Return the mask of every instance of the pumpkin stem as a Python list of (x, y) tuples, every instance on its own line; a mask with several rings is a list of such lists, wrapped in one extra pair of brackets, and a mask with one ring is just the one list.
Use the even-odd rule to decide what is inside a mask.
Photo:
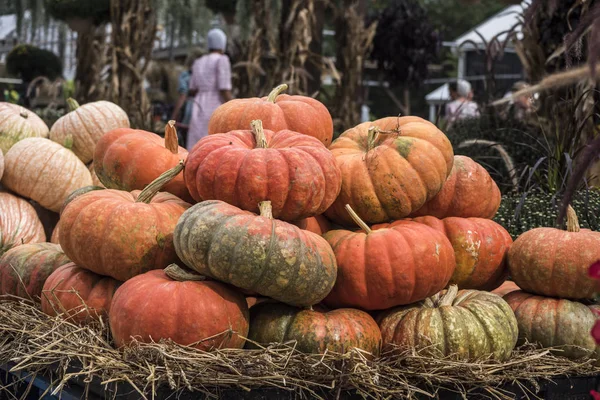
[(259, 203), (260, 216), (265, 217), (263, 218), (273, 219), (271, 201), (263, 201)]
[(458, 286), (456, 285), (450, 285), (445, 294), (440, 298), (438, 303), (438, 307), (445, 306), (451, 306), (458, 293)]
[(283, 92), (284, 91), (288, 89), (288, 85), (286, 84), (281, 84), (273, 89), (269, 94), (267, 98), (267, 102), (275, 103), (277, 96)]
[(81, 106), (79, 104), (76, 100), (72, 98), (68, 98), (66, 101), (70, 112), (71, 112), (75, 110)]
[(372, 126), (368, 128), (367, 145), (367, 151), (369, 151), (373, 149), (379, 137), (381, 131), (380, 130), (377, 126)]
[(64, 141), (63, 146), (64, 147), (70, 150), (72, 150), (73, 144), (73, 138), (72, 134), (67, 134)]
[(136, 202), (142, 202), (148, 204), (154, 197), (159, 191), (165, 185), (181, 172), (184, 167), (184, 163), (181, 159), (178, 164), (174, 167), (168, 170), (163, 173), (148, 185), (144, 188), (137, 198)]
[(264, 133), (262, 122), (261, 120), (254, 120), (252, 121), (251, 122), (251, 128), (252, 132), (254, 135), (256, 143), (256, 148), (267, 148), (267, 142), (266, 137)]
[(182, 282), (185, 281), (202, 281), (206, 280), (206, 277), (202, 275), (195, 271), (190, 270), (186, 268), (185, 269), (174, 263), (167, 266), (164, 270), (165, 274), (170, 278), (174, 280)]
[(570, 232), (579, 232), (580, 230), (580, 226), (579, 224), (577, 215), (574, 209), (573, 209), (570, 204), (567, 209), (567, 231)]
[(179, 145), (178, 144), (177, 132), (175, 126), (176, 121), (172, 120), (169, 120), (165, 127), (165, 148), (173, 154), (178, 154)]
[(27, 119), (28, 118), (28, 114), (24, 111), (20, 112), (19, 115), (23, 118)]
[(371, 228), (365, 223), (351, 207), (348, 203), (347, 205), (346, 203), (345, 208), (357, 225), (362, 229), (368, 234), (372, 232)]

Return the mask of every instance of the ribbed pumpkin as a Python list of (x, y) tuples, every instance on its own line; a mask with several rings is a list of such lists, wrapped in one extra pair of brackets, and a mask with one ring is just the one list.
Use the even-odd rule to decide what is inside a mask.
[(575, 301), (539, 296), (521, 291), (514, 291), (503, 297), (512, 308), (518, 321), (519, 333), (519, 343), (527, 342), (540, 344), (543, 348), (552, 347), (561, 347), (555, 354), (570, 358), (580, 358), (590, 356), (595, 352), (597, 348), (594, 340), (590, 333), (597, 318), (596, 314), (587, 306)]
[(109, 314), (110, 328), (117, 347), (126, 346), (134, 338), (143, 342), (158, 341), (162, 339), (169, 339), (182, 345), (192, 345), (198, 349), (207, 350), (214, 348), (243, 348), (248, 331), (248, 310), (245, 298), (240, 294), (224, 284), (213, 281), (179, 281), (174, 279), (188, 279), (186, 275), (180, 278), (180, 274), (170, 268), (166, 273), (161, 270), (151, 271), (136, 277), (124, 283), (115, 293)]
[(321, 235), (331, 229), (331, 224), (323, 215), (319, 215), (314, 217), (309, 217), (292, 223), (302, 229)]
[[(165, 139), (153, 133), (141, 130), (127, 129), (117, 129), (106, 134), (98, 141), (94, 155), (94, 166), (98, 179), (108, 188), (130, 191), (142, 189), (164, 172), (174, 167), (182, 160), (187, 159), (188, 151), (178, 145), (177, 136), (173, 121), (169, 121), (165, 128)], [(162, 189), (188, 202), (192, 200), (184, 181), (183, 171)]]
[(73, 263), (69, 263), (58, 268), (47, 278), (43, 288), (41, 305), (43, 312), (51, 316), (62, 315), (69, 320), (78, 323), (87, 323), (101, 318), (106, 319), (114, 293), (121, 283), (113, 278), (99, 275), (77, 266)]
[(92, 181), (87, 167), (69, 150), (45, 138), (29, 138), (20, 141), (9, 150), (5, 157), (5, 172), (2, 180), (2, 184), (19, 195), (34, 200), (43, 207), (57, 213), (68, 195), (73, 191), (84, 186), (91, 185)]
[(12, 295), (24, 298), (38, 299), (42, 294), (42, 289), (47, 278), (59, 267), (70, 262), (68, 258), (63, 252), (59, 245), (48, 243), (35, 243), (31, 244), (26, 244), (13, 248), (0, 257), (0, 294), (5, 295)]
[(453, 151), (449, 140), (434, 124), (417, 117), (388, 117), (376, 121), (363, 123), (344, 132), (329, 148), (333, 154), (342, 173), (342, 187), (339, 196), (330, 209), (324, 215), (334, 222), (347, 226), (352, 225), (352, 220), (344, 209), (348, 203), (366, 223), (380, 223), (405, 217), (420, 208), (429, 200), (438, 194), (451, 171), (453, 163)]
[(0, 192), (0, 255), (12, 248), (19, 245), (30, 243), (45, 242), (46, 238), (43, 226), (33, 206), (27, 201), (23, 199), (6, 192)]
[(192, 150), (186, 162), (185, 181), (192, 197), (197, 201), (210, 200), (221, 200), (248, 211), (258, 212), (258, 203), (262, 201), (271, 201), (274, 217), (282, 220), (293, 221), (321, 214), (333, 203), (339, 192), (341, 183), (340, 172), (332, 155), (317, 139), (288, 130), (274, 132), (262, 129), (261, 121), (252, 121), (252, 131), (234, 131), (202, 138)]
[(421, 223), (409, 221), (394, 227), (372, 230), (347, 206), (348, 211), (365, 232), (356, 232), (345, 230), (332, 230), (323, 235), (334, 251), (338, 266), (337, 280), (332, 290), (323, 302), (332, 308), (353, 307), (369, 310), (381, 310), (422, 300), (438, 292), (447, 285), (455, 269), (455, 259), (452, 246), (444, 234)]
[(0, 149), (5, 155), (14, 144), (23, 139), (31, 137), (48, 137), (49, 130), (46, 124), (34, 113), (20, 106), (10, 103), (0, 102)]
[(516, 239), (508, 254), (508, 264), (511, 277), (520, 288), (525, 291), (545, 296), (575, 299), (592, 298), (597, 289), (597, 282), (588, 276), (588, 267), (600, 259), (600, 232), (595, 232), (585, 229), (580, 229), (575, 212), (569, 205), (568, 214), (567, 231), (553, 228), (536, 228), (524, 233)]
[(261, 215), (258, 216), (218, 200), (201, 202), (193, 206), (182, 215), (175, 229), (173, 239), (177, 253), (181, 260), (192, 269), (202, 274), (247, 290), (296, 306), (306, 306), (318, 303), (329, 293), (335, 281), (337, 268), (334, 254), (325, 240), (318, 235), (295, 226), (272, 218), (269, 201), (261, 203)]
[(51, 238), (50, 242), (55, 244), (59, 244), (59, 240), (60, 224), (60, 220), (54, 228), (52, 232)]
[(419, 349), (435, 357), (452, 355), (458, 359), (473, 360), (484, 359), (490, 357), (500, 360), (508, 359), (517, 342), (519, 333), (516, 319), (509, 305), (499, 296), (488, 292), (469, 290), (458, 291), (456, 284), (447, 289), (422, 302), (408, 306), (391, 309), (379, 315), (377, 319), (382, 333), (384, 350), (393, 349), (396, 345), (400, 349)]
[[(309, 309), (301, 309), (278, 303), (264, 302), (251, 308), (250, 313), (250, 322), (249, 339), (259, 344), (266, 345), (273, 343), (284, 343), (290, 341), (296, 341), (295, 347), (299, 352), (314, 354), (321, 354), (326, 351), (339, 353), (343, 354), (355, 348), (361, 349), (375, 356), (379, 355), (381, 344), (381, 333), (375, 320), (366, 312), (354, 309), (340, 309), (329, 311), (317, 307), (313, 310)], [(258, 348), (250, 341), (245, 345), (249, 348)]]
[(73, 99), (67, 99), (70, 112), (58, 119), (53, 125), (49, 134), (50, 139), (70, 149), (85, 163), (92, 161), (96, 144), (103, 135), (108, 132), (118, 128), (129, 128), (130, 125), (127, 113), (116, 104), (106, 101), (91, 102), (81, 106)]
[(333, 121), (327, 108), (320, 102), (310, 97), (302, 96), (292, 96), (279, 94), (287, 89), (287, 85), (283, 84), (273, 89), (267, 97), (257, 98), (236, 99), (227, 102), (218, 107), (211, 116), (208, 127), (208, 134), (226, 133), (235, 130), (247, 129), (251, 121), (257, 119), (262, 120), (265, 128), (273, 131), (290, 130), (314, 137), (319, 140), (326, 146), (330, 146), (333, 135)]
[(454, 155), (454, 163), (450, 175), (437, 195), (427, 202), (418, 210), (410, 215), (415, 216), (434, 216), (438, 218), (455, 217), (476, 217), (490, 219), (494, 217), (500, 205), (501, 199), (501, 193), (497, 185), (485, 168), (467, 156)]
[(177, 261), (172, 238), (174, 228), (180, 216), (190, 205), (171, 194), (158, 191), (163, 185), (180, 172), (183, 166), (182, 161), (178, 166), (166, 172), (158, 178), (143, 191), (128, 192), (109, 189), (88, 191), (72, 199), (61, 212), (59, 240), (65, 252), (75, 264), (101, 275), (110, 276), (120, 281), (124, 281), (134, 276), (153, 269), (161, 269), (172, 263)]
[(520, 288), (512, 281), (505, 281), (504, 283), (497, 288), (491, 291), (491, 293), (493, 293), (503, 297), (507, 295), (509, 293), (520, 290)]
[[(434, 217), (417, 217), (414, 221), (425, 224), (445, 234), (452, 245), (455, 253), (456, 268), (449, 284), (457, 284), (459, 289), (493, 290), (502, 284), (508, 275), (508, 270), (506, 261), (508, 252), (512, 243), (512, 239), (510, 235), (502, 226), (491, 220), (480, 218), (469, 218), (449, 217), (442, 220)], [(393, 226), (407, 223), (404, 221), (398, 221), (391, 224)]]

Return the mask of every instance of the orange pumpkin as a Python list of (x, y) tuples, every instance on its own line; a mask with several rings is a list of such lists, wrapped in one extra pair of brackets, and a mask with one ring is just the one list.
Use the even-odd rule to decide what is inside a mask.
[(354, 224), (345, 210), (345, 205), (349, 204), (366, 223), (380, 223), (405, 217), (420, 208), (429, 200), (438, 194), (451, 171), (453, 163), (453, 151), (449, 140), (434, 124), (417, 117), (389, 117), (372, 122), (366, 122), (344, 132), (330, 147), (342, 174), (342, 186), (340, 194), (332, 206), (325, 212), (325, 216), (334, 222), (347, 226)]
[[(445, 234), (453, 246), (456, 262), (456, 268), (449, 284), (457, 284), (459, 289), (491, 290), (501, 285), (506, 278), (508, 272), (506, 262), (507, 254), (512, 242), (511, 236), (502, 226), (491, 220), (480, 218), (467, 218), (451, 217), (441, 220), (434, 217), (420, 217), (412, 220), (427, 225)], [(408, 223), (407, 221), (396, 221), (389, 226), (397, 226)], [(373, 229), (379, 227), (374, 225)]]
[(183, 167), (182, 161), (178, 166), (166, 172), (158, 178), (143, 191), (128, 192), (109, 189), (89, 191), (73, 198), (62, 210), (60, 224), (59, 241), (64, 251), (75, 264), (98, 274), (110, 276), (120, 281), (124, 281), (149, 270), (163, 268), (177, 260), (173, 242), (173, 232), (178, 219), (190, 205), (169, 193), (157, 192), (163, 185), (180, 172)]
[(438, 194), (411, 215), (414, 216), (434, 216), (438, 218), (455, 217), (476, 217), (490, 219), (494, 217), (500, 205), (501, 199), (501, 193), (497, 185), (485, 168), (468, 157), (456, 155), (451, 173)]
[(124, 283), (115, 293), (109, 313), (110, 328), (117, 347), (126, 346), (134, 339), (144, 342), (157, 341), (167, 338), (181, 345), (190, 345), (202, 350), (209, 350), (213, 348), (243, 348), (248, 332), (249, 324), (249, 314), (245, 299), (242, 295), (224, 284), (214, 281), (195, 281), (189, 280), (188, 274), (181, 274), (179, 267), (173, 266), (164, 271), (160, 270), (147, 272)]
[(0, 192), (0, 255), (12, 248), (22, 244), (44, 242), (46, 239), (44, 228), (33, 206), (26, 200), (5, 192)]
[(247, 211), (258, 212), (258, 204), (262, 201), (271, 201), (274, 218), (289, 221), (293, 221), (321, 214), (333, 203), (339, 192), (341, 183), (340, 172), (332, 155), (319, 141), (311, 137), (287, 130), (274, 132), (262, 129), (261, 121), (252, 121), (252, 131), (234, 131), (202, 138), (190, 153), (186, 163), (185, 180), (191, 195), (196, 201), (213, 200), (221, 200)]
[(114, 293), (121, 283), (113, 278), (99, 275), (77, 266), (73, 263), (68, 263), (58, 268), (47, 278), (42, 291), (42, 311), (51, 316), (62, 315), (66, 318), (76, 323), (87, 323), (92, 321), (106, 318)]
[(48, 137), (49, 129), (42, 119), (38, 117), (35, 113), (15, 104), (0, 102), (0, 151), (6, 154), (11, 147), (20, 140), (31, 137)]
[(5, 171), (2, 180), (2, 184), (17, 194), (35, 201), (45, 208), (55, 212), (59, 211), (61, 206), (68, 195), (75, 190), (92, 184), (91, 176), (85, 165), (69, 150), (50, 140), (43, 138), (28, 138), (20, 141), (10, 148), (5, 157)]
[(67, 102), (69, 106), (69, 112), (60, 118), (53, 124), (49, 134), (50, 139), (70, 149), (80, 158), (82, 162), (87, 163), (93, 159), (95, 146), (98, 141), (105, 133), (118, 128), (129, 128), (130, 125), (128, 117), (124, 110), (117, 105), (108, 101), (100, 101), (88, 103), (81, 106), (73, 99), (69, 98)]
[[(188, 156), (188, 151), (178, 145), (177, 136), (173, 121), (169, 121), (165, 128), (165, 139), (153, 133), (141, 130), (127, 129), (117, 129), (107, 133), (98, 141), (94, 155), (94, 168), (97, 176), (104, 186), (108, 188), (129, 191), (143, 189), (164, 172), (174, 167)], [(181, 173), (170, 182), (162, 189), (188, 202), (192, 201), (185, 183), (183, 173)]]
[(0, 181), (2, 177), (4, 172), (4, 156), (2, 151), (0, 148)]
[(600, 259), (600, 232), (595, 232), (585, 229), (580, 229), (575, 212), (569, 205), (567, 217), (567, 231), (553, 228), (538, 228), (525, 232), (516, 239), (508, 254), (508, 264), (511, 277), (522, 290), (531, 293), (552, 297), (576, 299), (592, 298), (597, 290), (597, 281), (588, 275), (588, 268)]
[(99, 179), (95, 171), (94, 163), (92, 161), (87, 167), (90, 172), (92, 180), (92, 185), (95, 186), (104, 188), (105, 187)]
[(455, 269), (455, 258), (452, 246), (444, 234), (423, 224), (407, 221), (397, 226), (372, 230), (348, 207), (348, 211), (365, 232), (354, 232), (346, 230), (332, 230), (323, 235), (334, 250), (338, 266), (337, 279), (333, 288), (323, 302), (332, 308), (353, 307), (369, 310), (379, 310), (420, 301), (442, 290), (448, 283)]
[(287, 89), (287, 85), (283, 84), (273, 89), (267, 97), (259, 98), (236, 99), (227, 102), (218, 107), (213, 113), (209, 122), (208, 135), (246, 129), (252, 120), (263, 120), (264, 128), (273, 131), (290, 130), (314, 137), (321, 141), (326, 146), (330, 146), (333, 135), (333, 122), (328, 110), (322, 103), (310, 97), (282, 95), (280, 93)]
[(321, 235), (330, 230), (331, 226), (330, 222), (322, 215), (316, 215), (318, 216), (306, 218), (299, 221), (292, 223), (302, 229)]

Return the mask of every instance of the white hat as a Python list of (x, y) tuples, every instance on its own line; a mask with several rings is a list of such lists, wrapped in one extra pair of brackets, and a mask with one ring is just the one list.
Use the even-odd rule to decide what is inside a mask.
[(461, 79), (460, 78), (457, 82), (457, 92), (459, 96), (464, 97), (468, 97), (471, 92), (471, 85), (468, 81)]
[(215, 28), (209, 31), (207, 35), (207, 44), (208, 50), (220, 50), (225, 51), (227, 40), (227, 36), (221, 29)]

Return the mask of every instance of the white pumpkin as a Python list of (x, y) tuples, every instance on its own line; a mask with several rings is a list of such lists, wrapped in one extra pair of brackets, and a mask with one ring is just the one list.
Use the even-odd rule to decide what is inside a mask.
[(46, 237), (43, 225), (38, 216), (33, 206), (26, 200), (6, 192), (0, 192), (0, 255), (12, 248), (22, 244), (31, 243), (46, 242)]
[(5, 154), (17, 142), (23, 139), (31, 137), (48, 137), (49, 129), (42, 119), (32, 112), (20, 106), (13, 104), (4, 102), (0, 102), (0, 150)]

